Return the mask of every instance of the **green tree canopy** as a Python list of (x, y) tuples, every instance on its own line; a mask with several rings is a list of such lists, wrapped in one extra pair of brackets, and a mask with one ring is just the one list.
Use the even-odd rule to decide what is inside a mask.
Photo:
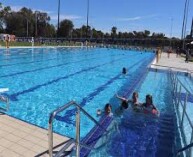
[(60, 24), (58, 32), (59, 37), (69, 37), (70, 35), (71, 32), (72, 34), (73, 28), (74, 26), (72, 21), (70, 20), (64, 19), (66, 20), (61, 21)]
[(111, 30), (111, 37), (114, 38), (117, 36), (117, 27), (113, 26)]
[[(15, 11), (11, 10), (11, 7), (7, 6), (3, 6), (1, 2), (0, 3), (0, 33), (5, 33), (14, 34), (19, 37), (24, 37), (28, 36), (30, 37), (34, 36), (39, 37), (56, 37), (56, 30), (54, 25), (49, 23), (51, 19), (47, 13), (39, 11), (32, 11), (31, 9), (24, 7), (19, 10), (20, 11)], [(136, 30), (129, 32), (124, 31), (126, 32), (121, 31), (117, 32), (117, 27), (113, 26), (110, 33), (106, 32), (104, 32), (93, 27), (92, 26), (92, 30), (90, 26), (83, 25), (79, 28), (74, 28), (74, 23), (70, 20), (64, 19), (66, 20), (61, 21), (59, 25), (59, 31), (58, 29), (59, 37), (63, 37), (68, 38), (68, 37), (79, 38), (90, 38), (101, 39), (105, 38), (110, 39), (115, 41), (117, 39), (122, 39), (126, 41), (125, 39), (133, 39), (137, 40), (144, 39), (144, 38), (149, 40), (154, 39), (152, 40), (159, 39), (167, 39), (163, 33), (159, 33), (153, 32), (152, 34), (149, 30), (145, 30), (137, 31)], [(187, 38), (191, 38), (188, 35)]]

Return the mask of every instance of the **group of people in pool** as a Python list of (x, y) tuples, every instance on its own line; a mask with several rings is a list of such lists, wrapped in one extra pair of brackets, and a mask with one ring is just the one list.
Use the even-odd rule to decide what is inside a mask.
[(126, 109), (127, 109), (129, 105), (128, 104), (130, 103), (134, 111), (139, 112), (144, 111), (142, 112), (147, 114), (149, 113), (154, 114), (158, 114), (159, 112), (153, 103), (153, 99), (151, 95), (150, 94), (146, 95), (146, 99), (144, 103), (140, 103), (138, 100), (138, 93), (136, 92), (134, 92), (132, 96), (132, 99), (130, 100), (123, 97), (121, 97), (117, 95), (116, 96), (117, 98), (121, 100), (121, 104), (120, 108), (121, 110)]
[[(132, 96), (132, 99), (127, 99), (116, 94), (116, 97), (121, 100), (121, 104), (119, 108), (120, 111), (122, 111), (128, 108), (130, 103), (132, 108), (135, 112), (141, 112), (145, 114), (148, 114), (159, 115), (159, 112), (153, 103), (153, 99), (151, 95), (146, 95), (146, 98), (145, 103), (140, 103), (138, 100), (138, 93), (136, 92), (134, 92)], [(112, 115), (112, 107), (109, 103), (105, 105), (105, 109), (104, 110), (106, 115)], [(101, 111), (99, 110), (97, 110), (97, 114), (100, 115), (101, 113)]]

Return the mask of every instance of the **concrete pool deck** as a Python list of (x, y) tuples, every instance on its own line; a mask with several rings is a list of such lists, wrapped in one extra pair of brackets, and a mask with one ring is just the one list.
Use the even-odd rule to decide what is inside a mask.
[[(48, 150), (48, 134), (47, 136), (48, 131), (44, 129), (29, 124), (4, 114), (0, 114), (0, 157), (35, 157), (33, 156), (42, 157), (46, 157), (49, 155), (46, 153), (42, 155), (40, 154)], [(56, 134), (53, 135), (54, 139), (54, 146), (69, 140), (69, 138)]]
[(175, 70), (175, 67), (177, 71), (186, 71), (193, 72), (193, 62), (191, 62), (185, 63), (185, 58), (183, 57), (179, 57), (181, 56), (176, 57), (176, 54), (170, 54), (170, 56), (168, 59), (168, 54), (163, 52), (161, 55), (161, 57), (158, 62), (157, 64), (155, 59), (155, 62), (150, 66), (153, 68), (163, 69), (163, 67), (155, 66), (153, 65), (157, 65), (171, 67)]

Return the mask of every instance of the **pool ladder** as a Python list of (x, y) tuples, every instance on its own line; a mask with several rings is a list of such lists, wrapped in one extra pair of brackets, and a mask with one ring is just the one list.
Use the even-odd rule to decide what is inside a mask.
[[(67, 144), (70, 145), (75, 142), (76, 148), (76, 157), (80, 157), (80, 146), (89, 149), (94, 149), (80, 142), (80, 112), (84, 113), (84, 115), (85, 115), (98, 126), (102, 128), (105, 132), (109, 132), (99, 123), (87, 112), (78, 104), (74, 101), (70, 101), (70, 102), (64, 105), (53, 111), (50, 115), (48, 125), (48, 144), (49, 150), (48, 148), (49, 156), (49, 157), (53, 157), (53, 121), (57, 114), (58, 114), (63, 111), (72, 106), (75, 106), (77, 110), (76, 115), (76, 139), (72, 139), (68, 141), (71, 142)], [(63, 154), (64, 154), (67, 147), (66, 144), (62, 149), (55, 154), (54, 157), (59, 157)]]
[(4, 108), (0, 107), (0, 110), (8, 111), (9, 109), (9, 98), (6, 96), (0, 94), (0, 102), (7, 104), (6, 105), (6, 107)]

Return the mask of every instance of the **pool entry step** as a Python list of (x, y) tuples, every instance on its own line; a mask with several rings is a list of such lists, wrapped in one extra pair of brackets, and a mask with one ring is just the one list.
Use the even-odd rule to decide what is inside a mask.
[(156, 157), (170, 157), (174, 156), (175, 140), (175, 129), (176, 131), (175, 124), (175, 114), (173, 113), (170, 114), (168, 113), (164, 114), (161, 114), (159, 120), (159, 127), (157, 141), (157, 148)]

